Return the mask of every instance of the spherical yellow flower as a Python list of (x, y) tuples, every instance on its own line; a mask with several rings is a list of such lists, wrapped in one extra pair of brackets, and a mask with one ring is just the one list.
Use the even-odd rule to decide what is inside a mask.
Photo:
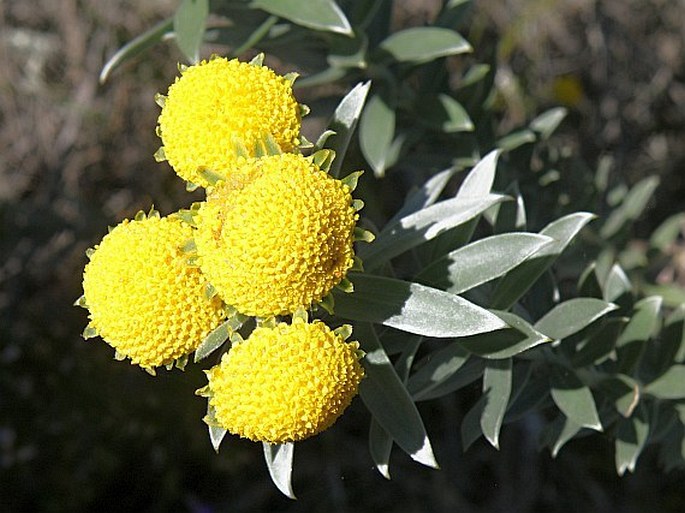
[(204, 170), (223, 177), (228, 175), (237, 157), (235, 141), (240, 141), (249, 155), (254, 155), (255, 145), (261, 140), (271, 136), (284, 152), (293, 151), (299, 144), (300, 123), (300, 108), (292, 93), (292, 81), (275, 73), (267, 67), (221, 58), (215, 58), (186, 68), (170, 87), (158, 120), (158, 133), (163, 143), (163, 154), (177, 174), (189, 182), (206, 187), (211, 183), (200, 173)]
[(313, 303), (321, 301), (344, 277), (353, 264), (354, 229), (358, 216), (353, 206), (350, 188), (339, 180), (334, 179), (314, 164), (311, 158), (293, 154), (283, 154), (244, 161), (235, 169), (238, 175), (251, 178), (238, 183), (222, 184), (216, 187), (199, 209), (195, 220), (198, 228), (195, 235), (200, 268), (225, 302), (244, 314), (264, 317), (290, 314), (299, 308), (308, 308)]
[(148, 369), (168, 364), (194, 351), (207, 334), (219, 324), (224, 316), (222, 303), (218, 298), (208, 299), (205, 294), (206, 280), (197, 267), (189, 267), (186, 262), (188, 257), (181, 248), (192, 236), (192, 229), (175, 216), (160, 218), (156, 214), (133, 221), (125, 220), (108, 233), (91, 254), (83, 276), (84, 300), (90, 319), (89, 329), (98, 334), (122, 356), (130, 358), (132, 362)]
[(265, 441), (273, 444), (301, 440), (314, 435), (330, 427), (344, 411), (357, 393), (364, 372), (359, 362), (358, 343), (345, 341), (320, 321), (308, 323), (298, 318), (290, 325), (282, 323), (273, 328), (260, 327), (255, 329), (246, 341), (235, 344), (222, 358), (221, 363), (208, 371), (209, 384), (207, 388), (210, 404), (214, 409), (214, 421), (230, 432), (255, 441)]

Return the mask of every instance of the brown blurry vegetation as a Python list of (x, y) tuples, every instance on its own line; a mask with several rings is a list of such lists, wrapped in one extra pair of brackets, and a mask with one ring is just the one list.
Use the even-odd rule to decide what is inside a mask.
[[(34, 2), (0, 2), (0, 58), (4, 64), (0, 82), (0, 196), (3, 220), (0, 304), (15, 312), (32, 299), (27, 290), (29, 282), (42, 297), (53, 287), (60, 289), (50, 310), (63, 303), (65, 290), (78, 295), (78, 283), (73, 281), (83, 263), (82, 252), (105, 227), (142, 208), (148, 209), (154, 200), (162, 210), (171, 208), (178, 185), (171, 181), (150, 156), (156, 146), (154, 131), (156, 111), (152, 98), (166, 76), (173, 74), (174, 61), (165, 48), (158, 49), (157, 58), (140, 67), (133, 63), (123, 70), (127, 77), (102, 87), (98, 83), (98, 73), (105, 59), (123, 43), (172, 10), (172, 1), (146, 2), (132, 10), (129, 2), (106, 2), (65, 0), (58, 2), (41, 0)], [(24, 316), (14, 314), (13, 329)]]
[(616, 172), (632, 183), (649, 174), (660, 174), (663, 185), (654, 216), (663, 217), (685, 207), (685, 147), (682, 143), (685, 127), (685, 9), (682, 3), (668, 0), (532, 0), (479, 1), (478, 30), (498, 37), (499, 85), (507, 104), (505, 122), (515, 126), (541, 107), (562, 104), (571, 110), (570, 128), (575, 150), (592, 166), (602, 154), (611, 154)]
[[(203, 383), (201, 373), (191, 371), (188, 385), (175, 375), (154, 380), (125, 364), (111, 361), (112, 353), (102, 342), (86, 343), (78, 336), (86, 323), (85, 312), (70, 305), (81, 293), (80, 279), (87, 247), (96, 243), (110, 226), (154, 204), (164, 215), (195, 200), (165, 164), (157, 164), (151, 156), (160, 144), (153, 131), (158, 111), (152, 97), (168, 85), (181, 55), (169, 44), (161, 44), (117, 70), (104, 87), (97, 82), (102, 65), (118, 47), (173, 12), (175, 0), (122, 1), (80, 0), (0, 0), (0, 261), (0, 502), (11, 511), (156, 511), (179, 510), (204, 511), (204, 501), (231, 506), (232, 511), (259, 510), (358, 511), (377, 506), (392, 506), (394, 511), (419, 511), (431, 504), (432, 511), (532, 511), (539, 506), (548, 511), (578, 511), (563, 497), (577, 488), (580, 503), (606, 511), (640, 511), (640, 506), (662, 500), (663, 511), (676, 511), (668, 493), (655, 497), (656, 483), (669, 487), (669, 479), (649, 474), (649, 454), (640, 475), (620, 482), (612, 475), (612, 454), (605, 448), (599, 451), (604, 466), (563, 454), (556, 463), (524, 461), (535, 441), (503, 439), (504, 451), (494, 456), (479, 446), (462, 457), (456, 438), (458, 430), (430, 429), (439, 439), (445, 470), (435, 473), (401, 460), (395, 482), (387, 484), (374, 474), (365, 446), (365, 416), (353, 409), (346, 423), (362, 422), (338, 450), (331, 445), (340, 431), (308, 445), (316, 448), (309, 459), (296, 459), (296, 487), (303, 492), (316, 483), (315, 492), (303, 493), (301, 503), (285, 503), (271, 487), (257, 449), (235, 442), (223, 458), (214, 457), (200, 421), (202, 405), (192, 397), (192, 390)], [(500, 42), (498, 50), (503, 129), (519, 124), (541, 109), (564, 102), (572, 111), (563, 134), (592, 167), (603, 154), (612, 155), (615, 172), (632, 182), (648, 174), (659, 174), (663, 181), (646, 230), (669, 214), (685, 209), (685, 59), (685, 7), (672, 0), (485, 0), (477, 2), (468, 37)], [(434, 16), (436, 1), (411, 1), (398, 14), (398, 23)], [(596, 475), (581, 481), (590, 487), (548, 488), (545, 483), (577, 479), (569, 473), (579, 465)], [(454, 426), (460, 419), (447, 398), (433, 424)], [(346, 485), (339, 477), (364, 469)], [(325, 472), (308, 462), (325, 459)]]

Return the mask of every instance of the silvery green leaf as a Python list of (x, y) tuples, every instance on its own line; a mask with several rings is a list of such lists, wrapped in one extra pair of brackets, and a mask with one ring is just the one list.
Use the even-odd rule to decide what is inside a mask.
[(496, 315), (458, 296), (440, 290), (414, 283), (367, 274), (351, 273), (347, 275), (354, 286), (354, 292), (348, 294), (334, 291), (336, 316), (352, 320), (381, 324), (411, 333), (433, 337), (461, 337), (506, 328), (506, 322)]
[(99, 79), (100, 84), (104, 84), (107, 80), (110, 74), (124, 62), (129, 59), (143, 52), (150, 47), (156, 44), (166, 36), (173, 32), (174, 18), (169, 18), (160, 22), (142, 34), (127, 43), (123, 46), (111, 57), (107, 61), (100, 72)]
[(649, 435), (650, 423), (644, 408), (639, 407), (633, 416), (619, 421), (616, 431), (615, 450), (615, 462), (618, 475), (622, 476), (626, 471), (633, 472), (639, 456), (644, 448)]
[(655, 176), (650, 176), (637, 183), (627, 194), (619, 207), (613, 210), (600, 230), (600, 235), (603, 239), (607, 239), (617, 234), (623, 227), (639, 218), (646, 207), (654, 192), (659, 184), (659, 178)]
[(489, 194), (485, 197), (469, 199), (455, 198), (441, 201), (400, 219), (384, 228), (373, 243), (365, 247), (360, 248), (359, 255), (362, 259), (367, 270), (374, 269), (390, 259), (426, 242), (449, 230), (466, 222), (479, 215), (493, 205), (506, 199), (506, 197), (498, 194)]
[[(328, 130), (334, 133), (324, 140), (323, 147), (331, 149), (336, 152), (337, 157), (333, 162), (329, 171), (332, 176), (337, 178), (345, 156), (353, 133), (356, 127), (362, 112), (371, 83), (368, 81), (363, 83), (359, 83), (351, 90), (347, 94), (338, 105), (328, 126)], [(319, 149), (318, 143), (316, 148)]]
[(178, 47), (191, 63), (197, 63), (199, 60), (199, 52), (204, 36), (206, 19), (209, 13), (209, 0), (182, 0), (176, 12), (173, 22), (174, 30)]
[(390, 480), (389, 465), (389, 460), (393, 443), (393, 439), (382, 427), (374, 417), (372, 417), (369, 432), (369, 450), (377, 470), (386, 479)]
[(450, 29), (438, 27), (414, 27), (395, 32), (380, 43), (379, 47), (390, 54), (396, 60), (402, 62), (412, 62), (416, 63), (427, 62), (440, 57), (470, 52), (472, 48), (466, 40), (458, 33)]
[(551, 394), (554, 401), (558, 408), (569, 418), (578, 425), (599, 431), (603, 430), (592, 393), (588, 387), (584, 385), (572, 371), (554, 366), (552, 377), (552, 385)]
[(263, 448), (265, 461), (271, 478), (276, 487), (286, 496), (292, 499), (296, 498), (293, 492), (291, 480), (294, 449), (294, 444), (291, 442), (276, 445), (263, 442)]
[(360, 147), (364, 156), (378, 178), (384, 176), (386, 170), (391, 164), (391, 151), (395, 134), (396, 112), (381, 95), (377, 94), (370, 98), (361, 115), (359, 131)]
[(406, 453), (415, 461), (434, 468), (438, 468), (423, 422), (415, 405), (379, 341), (371, 324), (359, 323), (355, 325), (354, 331), (366, 355), (362, 361), (366, 372), (366, 377), (360, 384), (360, 397), (379, 424)]
[(480, 419), (480, 426), (485, 437), (495, 448), (499, 449), (499, 435), (503, 420), (509, 401), (512, 389), (512, 358), (487, 361), (483, 378), (483, 397), (485, 397), (485, 402)]
[(547, 245), (553, 243), (553, 239), (543, 235), (528, 233), (508, 233), (484, 238), (451, 252), (424, 268), (416, 277), (417, 281), (458, 294), (494, 279), (502, 276), (512, 269), (519, 265)]
[(580, 331), (606, 314), (618, 308), (615, 304), (606, 302), (602, 300), (594, 298), (574, 298), (557, 305), (534, 324), (535, 329), (555, 340), (560, 340)]
[(547, 225), (539, 234), (554, 238), (556, 242), (540, 250), (535, 256), (505, 275), (497, 285), (490, 306), (497, 309), (508, 309), (523, 295), (552, 264), (564, 250), (583, 227), (595, 217), (592, 213), (579, 212), (565, 216)]
[(493, 150), (480, 160), (467, 175), (461, 185), (456, 195), (456, 199), (461, 199), (486, 198), (490, 193), (494, 182), (498, 159), (501, 152), (498, 150)]
[(253, 8), (257, 8), (287, 19), (297, 24), (313, 29), (349, 35), (353, 34), (351, 26), (344, 13), (334, 0), (308, 0), (305, 6), (300, 0), (253, 0), (250, 5)]

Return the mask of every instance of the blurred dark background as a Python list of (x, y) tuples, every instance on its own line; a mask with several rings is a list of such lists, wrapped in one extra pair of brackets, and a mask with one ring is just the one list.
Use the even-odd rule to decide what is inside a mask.
[[(538, 422), (533, 417), (505, 427), (499, 453), (481, 441), (463, 454), (458, 429), (465, 410), (463, 397), (452, 397), (419, 405), (443, 468), (438, 472), (418, 466), (398, 451), (393, 454), (392, 481), (386, 482), (374, 469), (366, 447), (368, 416), (359, 400), (331, 430), (296, 447), (294, 481), (297, 503), (283, 498), (270, 483), (259, 445), (232, 438), (225, 440), (219, 456), (212, 451), (203, 422), (205, 401), (192, 393), (206, 382), (200, 368), (191, 365), (185, 373), (163, 371), (156, 379), (125, 363), (113, 361), (113, 351), (98, 339), (86, 342), (79, 336), (86, 323), (86, 312), (71, 305), (80, 295), (85, 250), (99, 241), (109, 226), (154, 204), (164, 215), (196, 200), (165, 164), (156, 164), (151, 156), (160, 144), (154, 132), (158, 110), (152, 96), (168, 87), (181, 57), (172, 44), (162, 44), (120, 68), (103, 87), (98, 84), (99, 69), (118, 47), (174, 11), (177, 1), (0, 0), (0, 271), (0, 510), (8, 512), (153, 511), (369, 511), (380, 508), (396, 511), (524, 512), (531, 511), (681, 511), (685, 502), (685, 472), (662, 473), (649, 449), (640, 459), (635, 475), (619, 478), (614, 474), (613, 445), (598, 434), (572, 443), (555, 459), (537, 451)], [(498, 41), (501, 128), (504, 132), (549, 106), (563, 103), (571, 110), (562, 134), (590, 167), (607, 154), (629, 184), (651, 173), (662, 177), (656, 201), (642, 224), (645, 234), (671, 213), (685, 210), (685, 5), (671, 0), (485, 0), (476, 3), (467, 39)], [(396, 24), (416, 24), (431, 17), (439, 1), (413, 0), (397, 9)], [(312, 117), (314, 136), (321, 125)], [(297, 93), (306, 102), (309, 91)]]

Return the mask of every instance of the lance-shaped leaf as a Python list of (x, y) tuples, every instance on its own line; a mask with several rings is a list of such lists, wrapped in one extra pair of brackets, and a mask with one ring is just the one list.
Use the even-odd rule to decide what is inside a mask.
[(293, 492), (291, 481), (294, 450), (294, 444), (291, 442), (275, 445), (264, 442), (263, 445), (264, 457), (271, 479), (276, 486), (283, 494), (292, 499), (296, 498)]
[(562, 429), (561, 430), (551, 449), (552, 455), (554, 457), (556, 457), (563, 446), (575, 436), (575, 435), (583, 428), (570, 419), (565, 418)]
[(552, 385), (551, 394), (554, 401), (558, 408), (569, 418), (578, 425), (599, 431), (603, 429), (598, 415), (596, 405), (590, 389), (582, 383), (574, 373), (568, 370), (557, 367), (554, 367), (552, 375)]
[(608, 319), (597, 332), (591, 335), (583, 342), (581, 347), (572, 357), (572, 363), (574, 367), (581, 367), (591, 365), (595, 363), (599, 364), (614, 350), (617, 338), (627, 323), (629, 319), (621, 317), (617, 318)]
[(574, 298), (557, 305), (543, 317), (535, 323), (534, 328), (553, 339), (560, 340), (580, 331), (598, 319), (610, 312), (617, 309), (617, 305), (594, 298)]
[[(466, 71), (462, 77), (457, 87), (458, 90), (464, 90), (484, 80), (488, 75), (492, 75), (491, 71), (492, 67), (487, 64), (472, 64)], [(463, 0), (465, 2), (471, 0)]]
[(434, 238), (450, 229), (460, 225), (479, 215), (493, 205), (505, 200), (505, 196), (494, 194), (490, 194), (482, 198), (465, 199), (457, 198), (441, 201), (405, 217), (385, 227), (373, 243), (361, 248), (359, 252), (366, 269), (370, 270), (375, 268), (394, 257), (406, 251), (422, 244)]
[(458, 339), (458, 343), (470, 352), (489, 359), (502, 359), (509, 358), (538, 345), (552, 341), (551, 339), (535, 330), (531, 325), (519, 317), (511, 313), (499, 311), (495, 313), (509, 325), (508, 329), (499, 330)]
[(516, 131), (501, 138), (497, 142), (497, 147), (503, 151), (511, 151), (523, 145), (532, 143), (536, 141), (536, 135), (532, 130), (526, 129)]
[(233, 332), (239, 329), (247, 318), (240, 314), (235, 313), (227, 320), (209, 333), (196, 349), (194, 357), (195, 364), (207, 357), (225, 343)]
[(608, 274), (603, 287), (603, 296), (606, 301), (615, 301), (625, 294), (630, 293), (632, 289), (632, 286), (627, 276), (619, 264), (614, 264), (611, 268)]
[(650, 237), (650, 245), (655, 248), (665, 253), (671, 245), (676, 241), (679, 236), (685, 229), (685, 211), (671, 216), (659, 225)]
[(354, 332), (366, 354), (362, 362), (366, 372), (366, 377), (360, 384), (360, 396), (369, 410), (380, 425), (411, 458), (423, 464), (434, 468), (438, 467), (422, 420), (414, 403), (400, 379), (377, 337), (373, 326), (367, 323), (360, 323), (355, 326)]
[(557, 456), (562, 447), (576, 435), (581, 429), (583, 428), (564, 415), (561, 414), (545, 427), (541, 436), (541, 442), (550, 447), (553, 459)]
[(685, 399), (685, 365), (673, 365), (670, 369), (646, 386), (645, 391), (654, 396), (663, 399)]
[(369, 431), (369, 450), (373, 461), (379, 473), (386, 479), (391, 479), (389, 471), (389, 461), (393, 443), (393, 439), (378, 422), (374, 417), (372, 416)]
[[(390, 479), (389, 468), (389, 460), (393, 443), (393, 439), (380, 425), (374, 417), (372, 416), (369, 433), (369, 448), (372, 458), (377, 469), (386, 479)], [(423, 340), (423, 337), (413, 336), (407, 340), (407, 336), (403, 338), (403, 344), (404, 348), (395, 365), (398, 375), (405, 385), (407, 380), (415, 355)]]
[(659, 177), (651, 176), (642, 180), (635, 185), (626, 196), (620, 206), (614, 210), (612, 212), (600, 230), (600, 236), (605, 239), (611, 237), (620, 231), (623, 227), (639, 218), (646, 207), (654, 192), (659, 183)]
[(350, 293), (334, 292), (335, 300), (335, 312), (338, 317), (381, 324), (419, 335), (442, 338), (466, 336), (507, 327), (507, 323), (488, 311), (458, 296), (440, 290), (409, 282), (366, 274), (350, 273), (349, 277), (354, 286), (354, 291)]
[(328, 129), (334, 132), (326, 141), (324, 147), (333, 150), (337, 156), (332, 163), (328, 173), (335, 178), (339, 177), (340, 170), (352, 136), (361, 115), (371, 83), (367, 81), (364, 83), (358, 83), (341, 101), (337, 107), (329, 124)]
[(402, 218), (421, 210), (435, 203), (449, 181), (455, 174), (455, 169), (449, 168), (438, 173), (427, 180), (421, 187), (410, 193), (401, 208), (389, 221), (388, 225), (394, 224)]
[(99, 83), (104, 84), (111, 73), (125, 61), (138, 55), (159, 42), (166, 36), (173, 32), (173, 26), (174, 22), (173, 18), (169, 18), (160, 22), (142, 34), (136, 37), (123, 46), (106, 62), (101, 71), (99, 77)]
[(295, 23), (312, 29), (326, 31), (348, 35), (352, 35), (352, 29), (345, 15), (334, 0), (308, 0), (306, 6), (299, 0), (253, 0), (250, 6), (264, 10), (270, 13), (287, 19)]
[(658, 296), (652, 296), (643, 299), (636, 304), (634, 312), (628, 324), (623, 331), (617, 341), (616, 346), (619, 371), (629, 375), (637, 365), (642, 354), (647, 340), (650, 339), (657, 329), (660, 321), (659, 315), (662, 303), (662, 298)]
[(227, 430), (217, 425), (215, 419), (215, 415), (214, 408), (210, 405), (208, 400), (207, 414), (208, 424), (208, 430), (211, 444), (215, 451), (218, 453), (220, 445), (224, 438), (227, 433)]
[(615, 452), (615, 462), (618, 475), (622, 476), (626, 470), (633, 472), (638, 458), (644, 447), (649, 434), (649, 422), (645, 409), (639, 406), (634, 415), (629, 418), (621, 419), (618, 424), (616, 431)]
[(524, 199), (519, 189), (518, 184), (515, 182), (505, 189), (506, 194), (514, 198), (514, 201), (501, 203), (490, 210), (495, 214), (494, 227), (494, 233), (502, 233), (526, 230), (527, 220)]
[(407, 389), (417, 401), (423, 395), (438, 387), (451, 377), (465, 364), (469, 357), (469, 353), (456, 343), (450, 343), (444, 347), (431, 353), (422, 361), (417, 364), (418, 370), (410, 376), (407, 382)]
[(436, 372), (436, 381), (431, 383), (427, 383), (423, 386), (413, 385), (411, 379), (407, 385), (411, 387), (413, 400), (420, 401), (429, 400), (444, 396), (471, 384), (481, 377), (485, 368), (486, 360), (479, 358), (469, 358), (463, 364), (450, 372), (450, 367), (456, 367), (454, 363), (447, 364), (445, 368)]
[(486, 365), (483, 377), (483, 395), (486, 399), (480, 419), (480, 426), (485, 437), (495, 448), (499, 449), (499, 435), (503, 420), (505, 414), (508, 406), (512, 388), (512, 358), (489, 361)]
[(191, 63), (195, 63), (199, 61), (199, 52), (204, 36), (206, 20), (209, 13), (209, 0), (182, 0), (182, 1), (174, 17), (174, 29), (177, 45), (182, 52)]
[(426, 62), (441, 57), (469, 52), (473, 49), (466, 40), (458, 33), (450, 29), (438, 27), (414, 27), (393, 33), (378, 45), (381, 49), (389, 53), (396, 60), (402, 62)]
[[(457, 203), (462, 202), (466, 204), (478, 200), (485, 200), (489, 196), (494, 182), (499, 152), (495, 150), (491, 152), (479, 161), (464, 179), (454, 199)], [(489, 210), (485, 208), (484, 212), (479, 212), (468, 220), (456, 226), (451, 227), (437, 237), (431, 237), (431, 243), (421, 248), (424, 260), (430, 262), (434, 260), (436, 256), (441, 256), (467, 243), (471, 238), (478, 222), (480, 214)], [(494, 206), (499, 205), (495, 202)], [(506, 197), (501, 199), (510, 199)]]
[(438, 96), (428, 98), (427, 101), (422, 101), (418, 108), (423, 115), (418, 118), (423, 121), (429, 126), (437, 129), (445, 133), (454, 133), (474, 130), (474, 125), (466, 111), (459, 102), (450, 96), (445, 94), (439, 94)]
[(375, 175), (379, 177), (383, 176), (387, 167), (391, 166), (392, 147), (395, 131), (395, 123), (396, 117), (394, 109), (380, 95), (376, 94), (370, 98), (361, 116), (359, 131), (360, 147), (364, 156), (373, 170)]
[(547, 245), (554, 243), (553, 239), (543, 235), (528, 233), (509, 233), (484, 238), (451, 252), (423, 269), (416, 277), (417, 281), (458, 294), (503, 275), (520, 264)]
[[(488, 198), (494, 182), (499, 152), (495, 150), (479, 160), (473, 168), (464, 179), (454, 200), (470, 200)], [(410, 196), (403, 207), (388, 223), (384, 229), (384, 233), (403, 218), (433, 204), (455, 171), (449, 170), (440, 173), (427, 181), (425, 185), (414, 194)]]
[(552, 264), (584, 226), (594, 218), (593, 214), (581, 212), (568, 215), (551, 223), (540, 232), (543, 235), (553, 238), (556, 242), (540, 250), (537, 255), (505, 275), (498, 283), (491, 302), (491, 307), (498, 309), (509, 309)]
[(487, 197), (490, 193), (494, 182), (498, 160), (500, 153), (497, 149), (489, 153), (478, 162), (465, 178), (456, 194), (456, 198), (462, 200)]
[(561, 107), (557, 107), (548, 110), (536, 117), (530, 124), (530, 128), (536, 132), (540, 133), (542, 139), (547, 139), (552, 135), (559, 125), (567, 115), (567, 109)]
[(229, 327), (230, 321), (226, 321), (211, 332), (207, 336), (198, 347), (195, 352), (194, 361), (196, 363), (204, 359), (221, 346), (229, 338), (231, 331)]

